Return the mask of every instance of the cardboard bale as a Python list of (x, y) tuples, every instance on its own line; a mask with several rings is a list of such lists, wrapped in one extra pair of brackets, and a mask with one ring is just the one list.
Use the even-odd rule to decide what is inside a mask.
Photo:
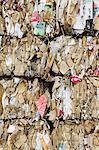
[(1, 0), (0, 3), (0, 150), (30, 150), (34, 149), (39, 150), (85, 150), (91, 149), (94, 150), (99, 150), (99, 126), (98, 122), (99, 116), (99, 65), (98, 56), (99, 46), (98, 33), (99, 26), (98, 19), (99, 21), (98, 5), (97, 1), (84, 1), (72, 0), (68, 1), (64, 0), (42, 0), (38, 1), (30, 0), (25, 1), (23, 0), (18, 1), (4, 0), (6, 1)]

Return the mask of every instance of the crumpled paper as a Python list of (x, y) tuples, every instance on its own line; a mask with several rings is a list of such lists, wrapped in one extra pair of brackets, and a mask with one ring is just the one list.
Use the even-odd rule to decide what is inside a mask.
[(42, 118), (44, 115), (45, 110), (47, 105), (47, 99), (45, 95), (44, 93), (42, 96), (41, 95), (37, 103), (38, 112), (39, 112)]

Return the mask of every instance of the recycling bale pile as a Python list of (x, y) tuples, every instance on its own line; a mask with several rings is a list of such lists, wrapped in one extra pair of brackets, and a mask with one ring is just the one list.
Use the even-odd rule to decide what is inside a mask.
[[(50, 82), (37, 78), (31, 79), (33, 80), (14, 77), (11, 79), (4, 79), (0, 80), (1, 101), (0, 110), (1, 115), (0, 118), (0, 132), (1, 148), (8, 149), (31, 149), (35, 148), (39, 149), (40, 147), (46, 149), (57, 149), (60, 145), (66, 149), (72, 149), (76, 148), (76, 149), (88, 147), (90, 148), (97, 147), (98, 149), (98, 131), (99, 121), (98, 123), (99, 115), (98, 111), (99, 107), (98, 92), (98, 87), (99, 83), (98, 78), (92, 77), (86, 78), (74, 85), (71, 83), (70, 78), (57, 77), (52, 78), (55, 80)], [(92, 84), (92, 79), (94, 80)]]
[(98, 0), (91, 1), (83, 0), (40, 0), (0, 0), (0, 150), (99, 150), (99, 7)]

